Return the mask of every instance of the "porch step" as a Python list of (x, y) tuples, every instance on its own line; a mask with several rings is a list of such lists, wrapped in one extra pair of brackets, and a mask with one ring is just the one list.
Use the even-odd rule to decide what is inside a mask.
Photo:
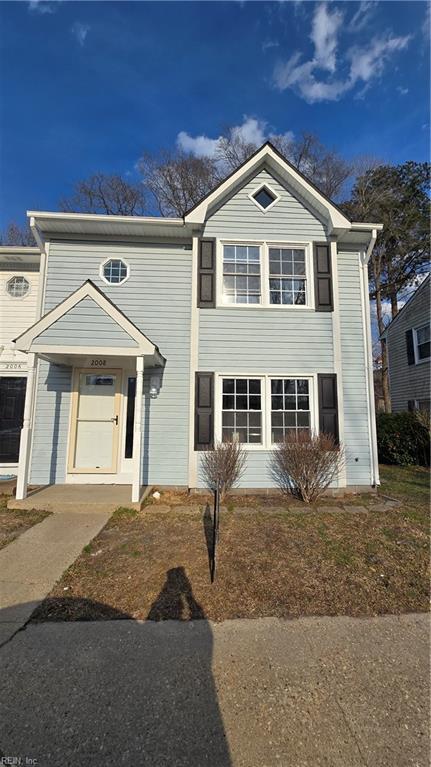
[(27, 498), (20, 500), (13, 498), (9, 499), (7, 505), (10, 509), (43, 510), (59, 513), (64, 512), (108, 512), (112, 513), (119, 507), (125, 507), (140, 510), (144, 501), (151, 489), (150, 487), (142, 487), (140, 501), (133, 503), (131, 499), (132, 489), (130, 485), (83, 485), (60, 484), (40, 488), (29, 491)]

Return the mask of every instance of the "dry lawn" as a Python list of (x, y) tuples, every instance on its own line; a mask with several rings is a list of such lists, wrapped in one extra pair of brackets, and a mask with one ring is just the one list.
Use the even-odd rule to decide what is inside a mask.
[(45, 517), (49, 515), (49, 512), (39, 511), (9, 510), (6, 505), (7, 501), (7, 497), (0, 497), (0, 549), (8, 544), (32, 526), (42, 521)]
[(344, 614), (358, 616), (428, 610), (429, 471), (419, 468), (383, 467), (382, 493), (402, 500), (402, 506), (382, 511), (375, 502), (362, 498), (360, 502), (369, 504), (366, 511), (303, 511), (296, 509), (271, 514), (264, 499), (261, 508), (257, 499), (249, 512), (232, 498), (233, 508), (221, 514), (216, 580), (210, 584), (207, 540), (210, 536), (208, 514), (173, 511), (163, 514), (148, 507), (139, 513), (123, 510), (115, 513), (105, 528), (84, 551), (33, 616), (33, 620), (83, 620), (133, 617), (137, 619), (204, 618), (220, 621), (228, 618)]

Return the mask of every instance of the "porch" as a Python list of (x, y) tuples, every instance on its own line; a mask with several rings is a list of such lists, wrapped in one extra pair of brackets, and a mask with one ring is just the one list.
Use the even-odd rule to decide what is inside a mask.
[(28, 490), (26, 498), (18, 500), (14, 497), (10, 498), (7, 505), (10, 509), (41, 510), (59, 513), (68, 511), (79, 512), (113, 512), (119, 507), (125, 507), (140, 510), (144, 501), (151, 491), (151, 486), (141, 487), (139, 500), (132, 503), (130, 485), (108, 484), (57, 484)]

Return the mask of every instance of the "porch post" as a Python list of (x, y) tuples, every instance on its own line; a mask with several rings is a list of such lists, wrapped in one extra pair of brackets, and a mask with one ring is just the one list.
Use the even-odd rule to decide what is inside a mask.
[(144, 357), (139, 355), (136, 359), (136, 388), (135, 405), (134, 426), (133, 449), (133, 471), (132, 494), (132, 502), (138, 502), (140, 498), (141, 482), (142, 468), (141, 464), (142, 452), (142, 411), (143, 389)]
[(21, 500), (27, 497), (27, 491), (29, 467), (34, 403), (35, 387), (36, 357), (35, 353), (28, 353), (28, 370), (22, 430), (20, 436), (19, 462), (18, 471), (16, 493), (16, 499)]

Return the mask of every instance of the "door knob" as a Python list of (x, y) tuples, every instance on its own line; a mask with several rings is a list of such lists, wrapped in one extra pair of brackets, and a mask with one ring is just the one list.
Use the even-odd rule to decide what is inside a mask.
[(118, 415), (114, 416), (116, 417), (111, 418), (111, 421), (117, 425), (118, 427)]

